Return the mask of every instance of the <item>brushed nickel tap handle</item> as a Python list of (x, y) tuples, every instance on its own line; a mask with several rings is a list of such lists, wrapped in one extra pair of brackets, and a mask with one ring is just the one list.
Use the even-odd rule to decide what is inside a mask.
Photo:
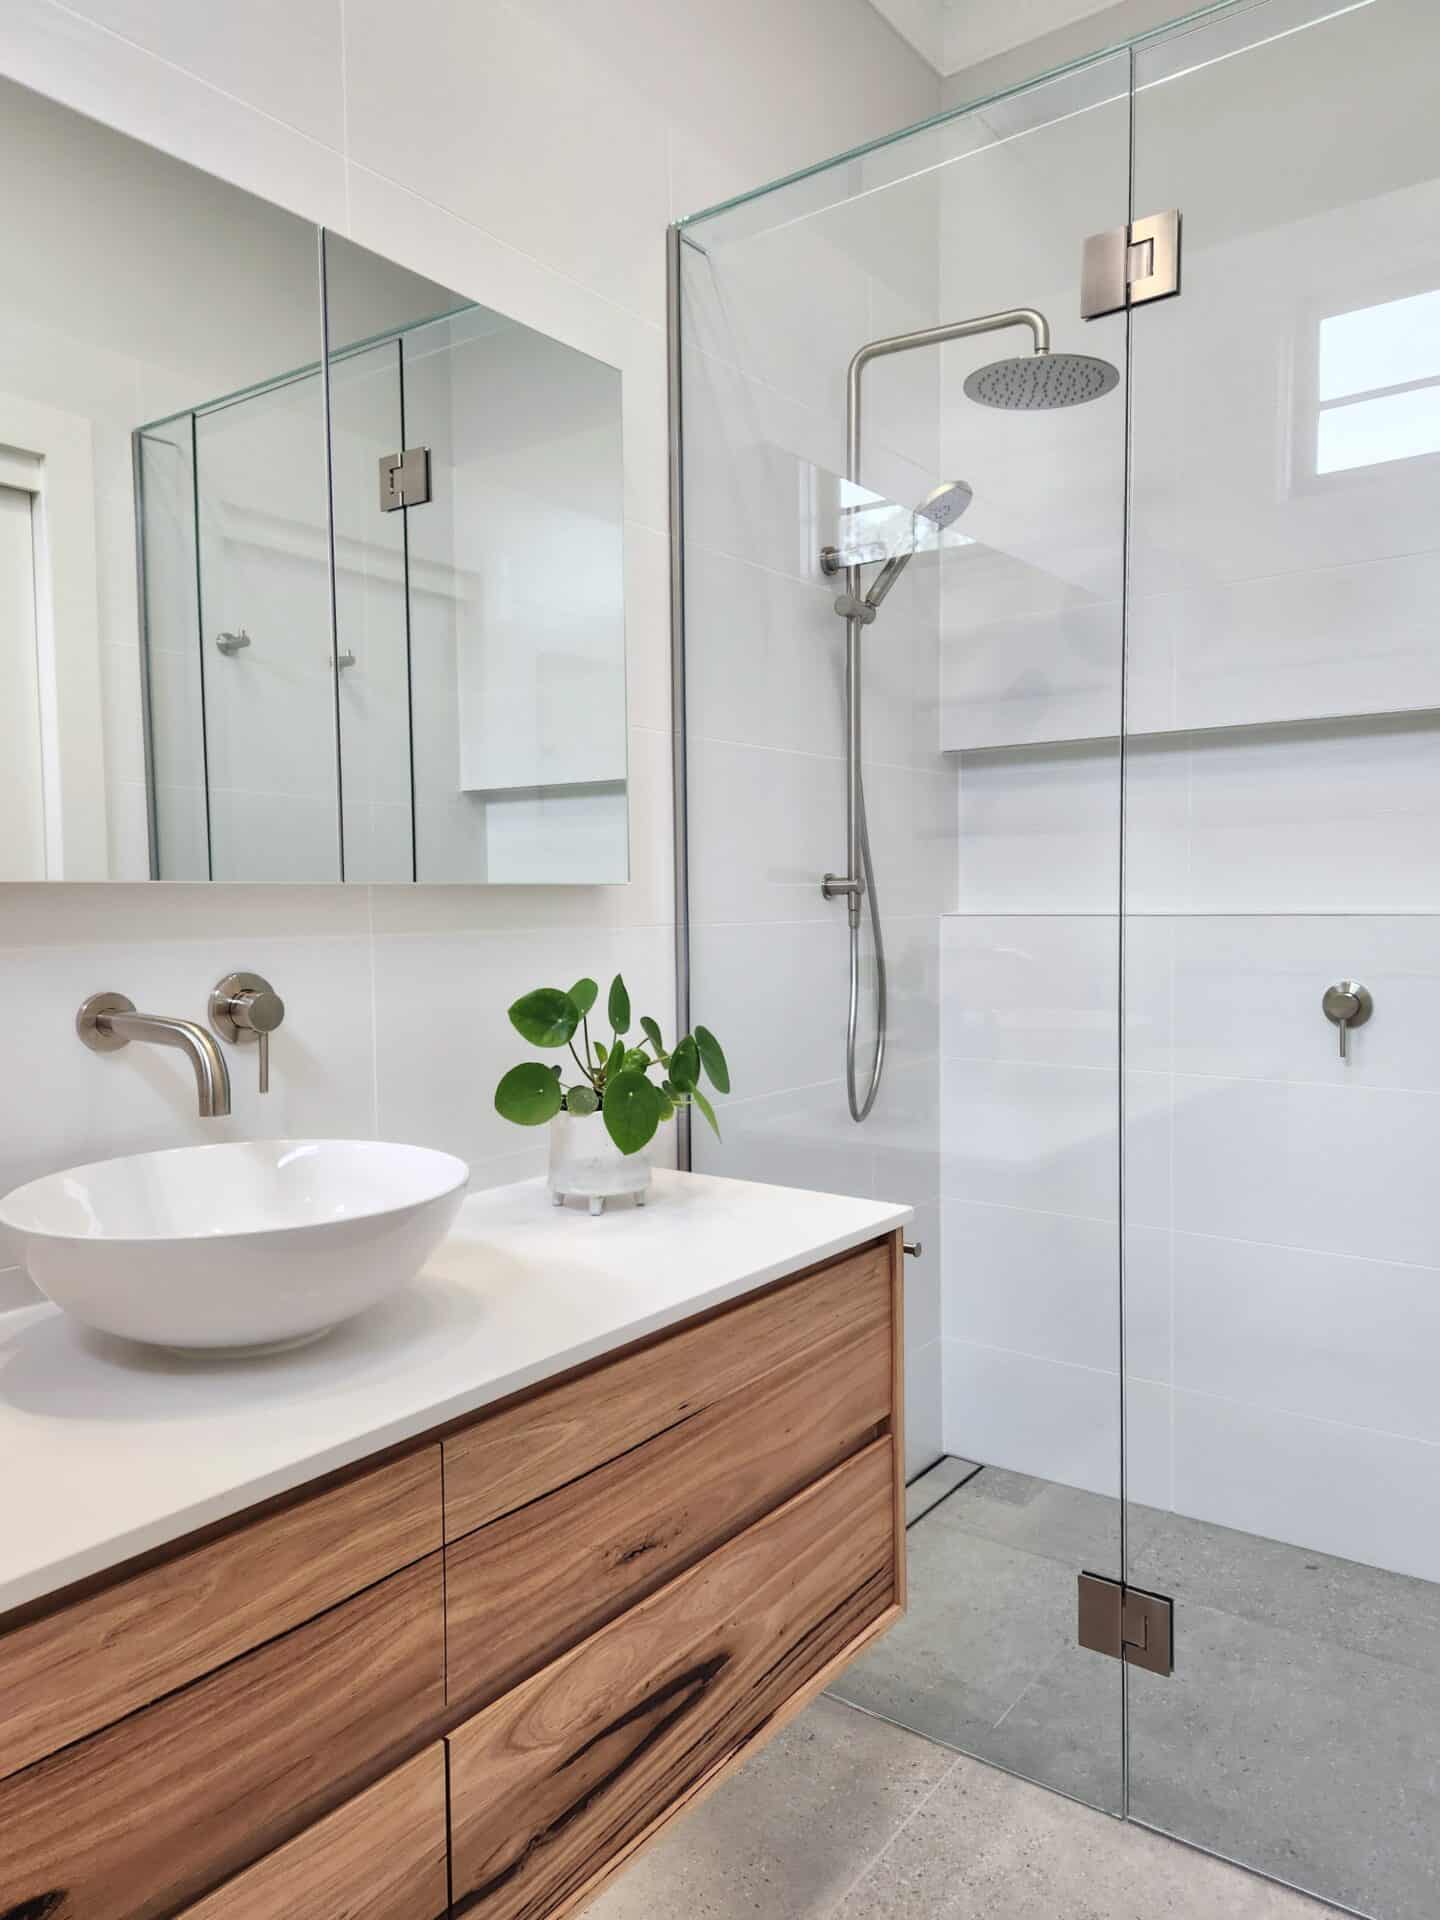
[(283, 1022), (285, 1011), (284, 1002), (263, 976), (237, 970), (226, 975), (215, 985), (209, 1000), (209, 1015), (212, 1026), (221, 1037), (233, 1043), (242, 1043), (252, 1036), (258, 1044), (259, 1092), (264, 1094), (269, 1092), (270, 1034)]
[(1339, 1029), (1339, 1049), (1341, 1060), (1349, 1060), (1349, 1036), (1352, 1029), (1366, 1023), (1372, 1015), (1374, 1003), (1371, 994), (1361, 983), (1346, 979), (1331, 985), (1322, 996), (1322, 1012)]

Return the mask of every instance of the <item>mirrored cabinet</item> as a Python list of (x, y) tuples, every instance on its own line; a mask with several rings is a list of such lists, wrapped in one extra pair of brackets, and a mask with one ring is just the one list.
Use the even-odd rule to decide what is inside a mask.
[(0, 879), (280, 882), (613, 883), (628, 876), (621, 399), (619, 371), (269, 204), (8, 82), (0, 84), (0, 145), (7, 179), (33, 182), (0, 206), (7, 274), (0, 333)]

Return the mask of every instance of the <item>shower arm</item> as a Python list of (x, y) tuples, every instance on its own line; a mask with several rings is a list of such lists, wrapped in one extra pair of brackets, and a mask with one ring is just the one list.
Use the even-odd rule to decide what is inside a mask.
[[(1030, 327), (1036, 354), (1050, 352), (1050, 327), (1043, 313), (1019, 307), (876, 340), (861, 347), (852, 357), (847, 376), (846, 478), (858, 486), (861, 466), (862, 376), (869, 362), (898, 353), (1018, 326)], [(845, 682), (847, 717), (847, 873), (827, 881), (827, 897), (845, 896), (851, 929), (859, 929), (864, 888), (861, 854), (861, 775), (862, 711), (860, 693), (860, 621), (857, 615), (848, 616)], [(856, 564), (846, 569), (846, 587), (853, 606), (861, 604), (861, 568)]]

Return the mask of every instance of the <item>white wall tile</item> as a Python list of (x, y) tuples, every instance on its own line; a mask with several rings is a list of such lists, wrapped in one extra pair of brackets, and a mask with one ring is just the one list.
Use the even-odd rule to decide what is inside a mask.
[(1426, 1092), (1212, 1079), (1177, 1074), (1174, 1083), (1175, 1224), (1178, 1230), (1440, 1267), (1440, 1220), (1432, 1203), (1431, 1185), (1440, 1116), (1440, 1096)]
[(1440, 1449), (1417, 1441), (1196, 1394), (1174, 1395), (1174, 1505), (1178, 1511), (1226, 1526), (1430, 1580), (1440, 1579)]
[(345, 231), (347, 218), (343, 154), (158, 56), (159, 47), (148, 51), (51, 0), (10, 0), (0, 16), (0, 70), (14, 79), (317, 222)]
[(181, 0), (78, 0), (71, 10), (230, 95), (336, 149), (344, 148), (341, 27), (343, 0), (253, 0), (242, 10), (197, 8)]
[(1174, 1236), (1175, 1386), (1260, 1407), (1440, 1444), (1440, 1409), (1435, 1392), (1435, 1355), (1440, 1349), (1440, 1273), (1435, 1269), (1180, 1233)]
[(951, 1339), (1116, 1373), (1120, 1362), (1120, 1249), (1117, 1223), (947, 1199), (944, 1212), (946, 1260), (945, 1332)]
[[(530, 8), (486, 0), (458, 9), (443, 0), (421, 0), (401, 14), (379, 0), (348, 0), (345, 22), (348, 151), (355, 161), (410, 188), (615, 302), (656, 321), (663, 319), (664, 229), (668, 215), (665, 118), (612, 67), (601, 84), (583, 49)], [(544, 74), (544, 121), (537, 121), (536, 79)]]
[(937, 1339), (907, 1357), (905, 1420), (905, 1477), (911, 1480), (935, 1463), (945, 1450), (943, 1435), (943, 1345)]
[(944, 1363), (944, 1440), (946, 1452), (1113, 1497), (1120, 1492), (1120, 1383), (1117, 1375), (947, 1338)]

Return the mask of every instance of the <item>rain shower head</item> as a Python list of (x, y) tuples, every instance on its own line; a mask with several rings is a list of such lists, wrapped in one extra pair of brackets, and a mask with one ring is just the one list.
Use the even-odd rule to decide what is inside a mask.
[(1093, 401), (1114, 389), (1120, 380), (1118, 370), (1108, 361), (1087, 355), (1042, 351), (992, 362), (967, 375), (962, 390), (973, 401), (997, 409), (1013, 411), (1058, 409)]

